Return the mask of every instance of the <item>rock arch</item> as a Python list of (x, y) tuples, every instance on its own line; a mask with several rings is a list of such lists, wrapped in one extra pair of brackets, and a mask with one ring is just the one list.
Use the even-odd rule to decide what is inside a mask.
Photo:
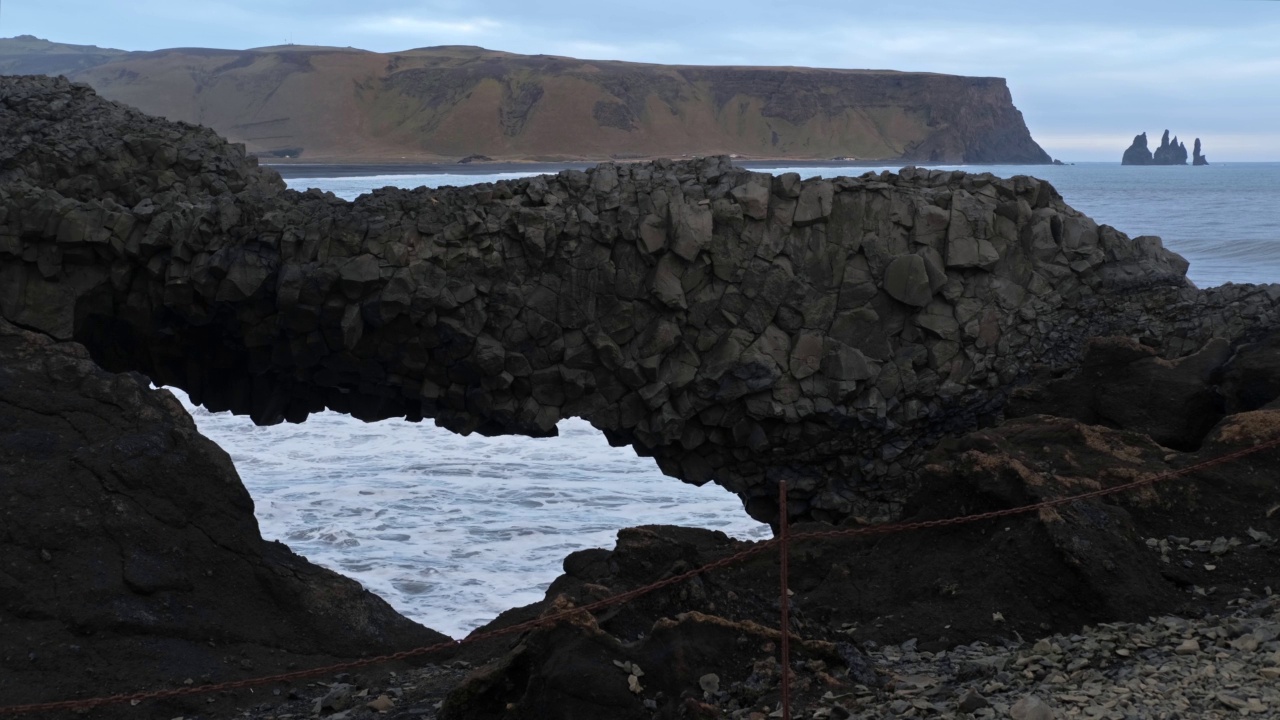
[(85, 344), (104, 368), (143, 371), (158, 383), (181, 387), (210, 409), (249, 414), (258, 424), (300, 420), (326, 407), (369, 420), (391, 417), (428, 418), (459, 433), (554, 435), (557, 420), (578, 415), (687, 482), (716, 482), (739, 495), (754, 517), (773, 520), (777, 479), (788, 479), (797, 516), (885, 518), (898, 510), (921, 448), (997, 416), (1011, 387), (1036, 363), (1068, 366), (1087, 337), (1110, 332), (1154, 336), (1174, 355), (1192, 350), (1208, 334), (1238, 335), (1275, 312), (1273, 289), (1195, 290), (1185, 278), (1186, 262), (1150, 237), (1131, 239), (1076, 212), (1043, 180), (917, 169), (828, 180), (748, 172), (721, 157), (618, 165), (469, 187), (414, 191), (385, 188), (349, 203), (320, 191), (297, 192), (207, 129), (149, 117), (63, 80), (9, 77), (0, 84), (0, 312), (19, 325)]

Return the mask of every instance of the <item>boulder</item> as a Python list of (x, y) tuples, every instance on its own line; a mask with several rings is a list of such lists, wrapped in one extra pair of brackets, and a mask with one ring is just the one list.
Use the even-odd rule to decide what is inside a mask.
[(1258, 341), (1240, 346), (1222, 369), (1220, 390), (1226, 413), (1246, 412), (1266, 407), (1280, 398), (1280, 333), (1271, 333)]
[(887, 265), (883, 282), (885, 291), (896, 300), (915, 307), (923, 307), (929, 303), (933, 295), (929, 276), (924, 258), (920, 255), (909, 254), (896, 256)]
[[(1160, 444), (1177, 449), (1193, 449), (1199, 446), (1205, 435), (1224, 415), (1221, 391), (1215, 382), (1232, 353), (1229, 343), (1221, 339), (1212, 340), (1196, 353), (1171, 361), (1161, 357), (1156, 349), (1124, 336), (1090, 339), (1078, 371), (1062, 378), (1046, 379), (1016, 389), (1004, 412), (1009, 418), (1040, 414), (1049, 414), (1146, 434)], [(1242, 367), (1251, 361), (1247, 360), (1236, 365)]]
[(831, 214), (834, 195), (834, 187), (832, 183), (827, 181), (819, 181), (807, 184), (801, 192), (795, 213), (794, 220), (795, 225), (800, 226), (808, 225), (828, 218)]

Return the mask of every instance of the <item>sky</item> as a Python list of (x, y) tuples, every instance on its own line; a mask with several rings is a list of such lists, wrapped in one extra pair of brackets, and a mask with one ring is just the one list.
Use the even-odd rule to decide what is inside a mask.
[(1155, 145), (1166, 127), (1189, 145), (1199, 136), (1211, 161), (1280, 161), (1280, 0), (1076, 0), (1066, 3), (1031, 0), (881, 0), (808, 0), (797, 4), (758, 0), (542, 0), (143, 0), (0, 0), (0, 37), (28, 34), (60, 42), (135, 50), (198, 46), (241, 49), (287, 43), (354, 47), (383, 52), (438, 45), (466, 44), (519, 53), (663, 63), (719, 65), (735, 64), (887, 69), (1005, 77), (1034, 137), (1053, 157), (1068, 161), (1116, 161), (1137, 133), (1146, 131)]

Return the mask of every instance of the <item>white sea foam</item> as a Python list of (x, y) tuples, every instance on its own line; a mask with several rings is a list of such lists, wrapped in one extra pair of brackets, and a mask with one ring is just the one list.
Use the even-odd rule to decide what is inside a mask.
[(529, 172), (510, 172), (491, 174), (413, 174), (315, 178), (310, 177), (289, 179), (287, 183), (292, 188), (300, 190), (313, 187), (331, 192), (340, 197), (350, 200), (362, 194), (386, 187), (392, 187), (408, 189), (426, 188), (436, 188), (448, 186), (464, 186), (529, 177), (539, 173)]
[[(698, 488), (662, 475), (652, 460), (638, 457), (628, 448), (611, 448), (601, 433), (579, 418), (561, 421), (559, 438), (459, 436), (430, 424), (391, 420), (369, 424), (330, 411), (313, 415), (303, 424), (257, 428), (246, 418), (194, 408), (177, 389), (203, 433), (228, 451), (253, 499), (263, 536), (282, 541), (306, 558), (356, 579), (408, 617), (449, 635), (461, 636), (505, 610), (540, 600), (548, 584), (562, 572), (563, 557), (578, 549), (613, 546), (618, 529), (644, 524), (674, 524), (715, 529), (743, 539), (767, 537), (769, 528), (748, 518), (736, 497), (715, 485)], [(399, 175), (292, 179), (288, 183), (297, 190), (315, 186), (348, 199), (388, 185), (408, 188), (474, 184), (528, 176), (535, 173)]]
[(192, 407), (181, 391), (173, 390), (191, 411), (202, 433), (229, 451), (253, 499), (264, 538), (281, 540), (306, 558), (356, 579), (408, 617), (447, 634), (461, 636), (509, 608), (540, 600), (568, 553), (585, 548), (613, 546), (617, 529), (643, 524), (672, 524), (716, 529), (741, 538), (767, 538), (768, 528), (747, 518), (737, 498), (714, 484), (699, 488), (662, 475), (650, 459), (637, 457), (630, 449), (609, 447), (602, 434), (580, 419), (561, 421), (559, 438), (459, 436), (432, 424), (391, 420), (368, 424), (331, 411), (312, 415), (304, 424), (256, 427), (248, 419)]

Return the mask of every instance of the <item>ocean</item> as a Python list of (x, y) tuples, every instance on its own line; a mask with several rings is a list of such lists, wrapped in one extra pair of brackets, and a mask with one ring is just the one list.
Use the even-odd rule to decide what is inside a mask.
[[(716, 486), (695, 487), (662, 475), (650, 459), (636, 457), (629, 448), (610, 448), (602, 435), (579, 418), (561, 422), (557, 439), (460, 437), (431, 424), (390, 420), (368, 424), (331, 412), (314, 415), (304, 424), (256, 428), (247, 418), (197, 409), (177, 390), (203, 433), (228, 451), (252, 497), (264, 537), (281, 541), (313, 561), (354, 578), (412, 620), (459, 638), (507, 609), (540, 600), (549, 582), (561, 573), (562, 557), (581, 548), (612, 547), (617, 529), (644, 524), (673, 524), (715, 529), (746, 540), (767, 537), (769, 529), (747, 518), (737, 498)], [(1157, 235), (1191, 262), (1189, 276), (1200, 288), (1223, 284), (1280, 282), (1280, 163), (1233, 163), (1196, 167), (1126, 167), (1112, 162), (1059, 166), (947, 167), (1007, 176), (1026, 174), (1049, 180), (1073, 207), (1132, 236)], [(281, 167), (291, 188), (316, 187), (349, 199), (385, 185), (414, 188), (489, 182), (528, 174), (400, 174), (316, 177), (324, 168)], [(773, 167), (767, 172), (799, 172), (803, 177), (853, 175), (893, 168)]]

